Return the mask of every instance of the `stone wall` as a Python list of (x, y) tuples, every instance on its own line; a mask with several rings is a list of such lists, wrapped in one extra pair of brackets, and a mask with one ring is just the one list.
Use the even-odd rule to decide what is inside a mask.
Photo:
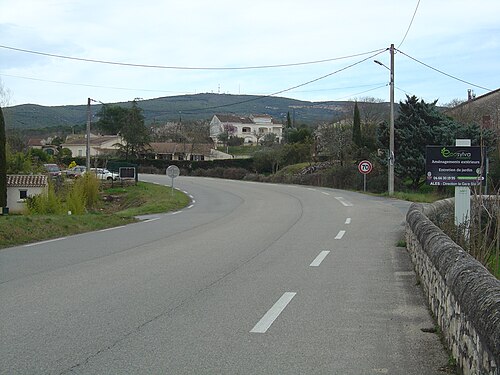
[(413, 204), (406, 215), (406, 233), (407, 247), (411, 255), (416, 271), (428, 300), (429, 306), (435, 316), (451, 352), (464, 375), (474, 374), (479, 375), (487, 374), (500, 375), (500, 282), (482, 265), (454, 242), (430, 221), (429, 216), (437, 213), (448, 205), (453, 204), (452, 200), (446, 200), (425, 207), (421, 204)]

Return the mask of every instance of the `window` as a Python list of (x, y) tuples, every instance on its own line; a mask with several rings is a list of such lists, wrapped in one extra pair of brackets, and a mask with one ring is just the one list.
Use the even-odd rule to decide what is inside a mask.
[(242, 133), (251, 133), (251, 128), (249, 127), (243, 127), (242, 129)]
[(83, 156), (83, 150), (79, 149), (78, 152), (78, 156), (81, 157)]
[(27, 193), (29, 192), (26, 190), (19, 190), (19, 199), (27, 199), (28, 195)]

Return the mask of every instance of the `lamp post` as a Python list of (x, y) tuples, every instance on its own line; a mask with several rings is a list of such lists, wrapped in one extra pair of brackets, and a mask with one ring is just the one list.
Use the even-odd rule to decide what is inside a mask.
[(378, 60), (374, 60), (374, 62), (384, 67), (390, 71), (390, 121), (389, 152), (388, 175), (388, 195), (391, 196), (394, 194), (394, 165), (395, 161), (394, 146), (394, 85), (394, 44), (391, 44), (390, 49), (390, 68), (389, 68)]

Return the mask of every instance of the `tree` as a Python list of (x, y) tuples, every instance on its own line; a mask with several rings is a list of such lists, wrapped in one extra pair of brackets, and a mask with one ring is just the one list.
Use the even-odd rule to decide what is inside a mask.
[(275, 144), (276, 143), (277, 135), (274, 133), (266, 133), (260, 140), (260, 144), (264, 146), (269, 147)]
[(287, 143), (308, 143), (312, 142), (313, 137), (313, 133), (311, 129), (304, 125), (299, 128), (286, 129), (286, 133)]
[(0, 207), (7, 207), (7, 165), (6, 144), (5, 123), (2, 108), (0, 105)]
[(287, 113), (286, 127), (287, 129), (292, 128), (292, 122), (289, 110)]
[(129, 157), (138, 157), (141, 152), (145, 152), (149, 148), (150, 136), (149, 130), (145, 125), (144, 117), (142, 113), (142, 109), (138, 106), (136, 101), (134, 100), (131, 108), (127, 110), (127, 115), (120, 133), (126, 143), (120, 147), (127, 161)]
[[(424, 182), (426, 145), (454, 145), (456, 138), (471, 138), (472, 144), (478, 145), (481, 138), (481, 130), (477, 127), (460, 125), (439, 111), (436, 106), (436, 100), (432, 103), (426, 103), (414, 96), (407, 96), (405, 103), (400, 102), (399, 115), (395, 122), (395, 174), (403, 180), (408, 180), (410, 188), (416, 189)], [(386, 149), (389, 143), (388, 126), (385, 121), (379, 128), (379, 146)], [(387, 165), (387, 153), (380, 163)], [(490, 136), (487, 136), (487, 143), (491, 143)]]
[(115, 135), (121, 132), (122, 129), (126, 122), (130, 112), (130, 109), (122, 107), (115, 105), (104, 105), (98, 113), (97, 115), (99, 118), (95, 125), (98, 130), (103, 134), (108, 135)]
[(353, 144), (352, 139), (352, 127), (350, 124), (338, 123), (333, 124), (329, 124), (319, 127), (317, 131), (318, 140), (318, 150), (320, 154), (329, 156), (333, 160), (339, 161), (342, 167), (350, 158)]
[(360, 114), (357, 101), (355, 102), (353, 118), (353, 132), (352, 139), (354, 144), (358, 147), (362, 147), (363, 142), (362, 138), (361, 129), (361, 121)]

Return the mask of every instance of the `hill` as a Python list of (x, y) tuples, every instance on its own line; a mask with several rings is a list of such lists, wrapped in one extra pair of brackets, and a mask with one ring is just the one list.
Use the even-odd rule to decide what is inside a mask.
[[(311, 102), (279, 97), (219, 94), (208, 94), (201, 94), (164, 97), (140, 101), (139, 106), (143, 109), (145, 118), (147, 124), (164, 123), (168, 121), (189, 120), (210, 120), (215, 113), (229, 113), (241, 115), (260, 114), (267, 114), (281, 120), (286, 121), (288, 111), (296, 124), (305, 124), (312, 125), (344, 118), (352, 113), (353, 102)], [(7, 128), (14, 128), (19, 130), (66, 126), (83, 125), (87, 120), (87, 105), (59, 106), (50, 107), (31, 104), (24, 104), (5, 108), (4, 112)], [(102, 104), (92, 105), (91, 111), (94, 116), (100, 109)], [(387, 103), (381, 103), (376, 105), (381, 110), (385, 111), (388, 107)], [(131, 102), (108, 104), (130, 106)]]

